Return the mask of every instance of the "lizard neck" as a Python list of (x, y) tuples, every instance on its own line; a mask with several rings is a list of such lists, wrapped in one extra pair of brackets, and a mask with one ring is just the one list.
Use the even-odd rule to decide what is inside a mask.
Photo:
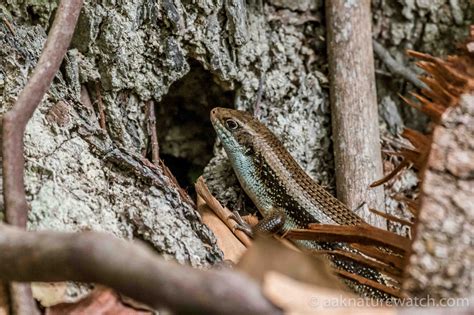
[(273, 203), (268, 188), (258, 175), (261, 173), (261, 162), (253, 156), (244, 154), (243, 150), (239, 150), (237, 147), (224, 144), (224, 148), (231, 164), (242, 188), (252, 201), (264, 217), (272, 209)]

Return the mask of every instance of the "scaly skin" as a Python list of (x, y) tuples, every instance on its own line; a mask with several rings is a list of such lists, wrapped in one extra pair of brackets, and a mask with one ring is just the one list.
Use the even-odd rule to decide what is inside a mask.
[[(289, 229), (302, 228), (307, 228), (309, 223), (348, 225), (366, 224), (362, 219), (310, 178), (292, 157), (272, 132), (264, 125), (245, 112), (224, 108), (214, 108), (211, 112), (211, 120), (243, 189), (257, 207), (264, 219), (257, 225), (256, 230), (273, 233), (281, 233)], [(385, 284), (385, 282), (379, 272), (361, 265), (351, 260), (338, 257), (330, 256), (331, 260), (336, 267)], [(295, 241), (296, 246), (306, 249), (339, 249), (355, 252), (355, 250), (343, 244), (318, 243), (309, 241)], [(350, 281), (349, 286), (362, 295), (383, 298), (387, 298), (386, 294), (362, 285)]]

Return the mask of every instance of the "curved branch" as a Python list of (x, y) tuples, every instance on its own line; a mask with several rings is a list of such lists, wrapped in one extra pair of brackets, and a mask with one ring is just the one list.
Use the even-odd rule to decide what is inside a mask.
[(408, 67), (406, 67), (402, 64), (398, 63), (392, 56), (389, 51), (384, 48), (381, 44), (374, 40), (373, 41), (373, 49), (377, 56), (386, 66), (390, 72), (403, 78), (415, 86), (420, 89), (427, 89), (427, 85), (419, 79), (417, 74), (412, 70)]
[(310, 224), (309, 229), (290, 229), (285, 235), (287, 238), (299, 240), (313, 240), (323, 242), (338, 242), (357, 243), (367, 245), (376, 245), (389, 248), (397, 252), (404, 253), (408, 252), (411, 247), (411, 241), (407, 238), (398, 235), (394, 233), (371, 226), (367, 224), (351, 226), (345, 226), (325, 224)]
[(26, 228), (28, 208), (25, 194), (24, 177), (23, 137), (26, 125), (48, 89), (61, 63), (69, 45), (73, 34), (83, 0), (62, 0), (60, 4), (44, 48), (34, 72), (19, 96), (13, 108), (4, 115), (3, 120), (2, 146), (3, 164), (4, 199), (7, 222)]
[(0, 224), (0, 279), (10, 281), (74, 281), (98, 283), (108, 286), (126, 295), (157, 309), (166, 308), (178, 313), (233, 314), (281, 314), (281, 310), (269, 302), (262, 294), (258, 284), (243, 274), (228, 270), (198, 270), (161, 259), (142, 245), (129, 243), (104, 234), (95, 232), (73, 233), (47, 232), (27, 232), (20, 229)]
[[(11, 224), (26, 228), (28, 212), (24, 183), (24, 150), (23, 138), (26, 126), (50, 85), (58, 70), (72, 38), (83, 0), (61, 0), (55, 18), (42, 53), (31, 77), (18, 97), (14, 107), (3, 116), (2, 129), (3, 195), (6, 221)], [(12, 283), (10, 289), (13, 311), (19, 314), (39, 314), (29, 284)]]

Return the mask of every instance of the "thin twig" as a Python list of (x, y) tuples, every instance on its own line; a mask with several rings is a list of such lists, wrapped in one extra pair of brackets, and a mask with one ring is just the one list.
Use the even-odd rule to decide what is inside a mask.
[(199, 177), (196, 183), (195, 188), (197, 193), (207, 204), (214, 212), (234, 233), (241, 242), (248, 248), (252, 243), (251, 239), (243, 232), (237, 229), (236, 230), (237, 222), (230, 219), (232, 212), (228, 209), (222, 206), (216, 198), (211, 194), (202, 177)]
[[(182, 189), (176, 179), (171, 172), (166, 166), (160, 158), (158, 164), (154, 164), (144, 157), (143, 155), (139, 158), (135, 155), (118, 147), (109, 139), (99, 139), (100, 137), (93, 137), (103, 128), (97, 129), (87, 124), (81, 126), (78, 131), (89, 144), (93, 146), (95, 151), (100, 153), (105, 160), (120, 165), (121, 167), (132, 171), (143, 179), (149, 181), (158, 186), (170, 186), (175, 187), (183, 200), (193, 208), (195, 207), (195, 203), (184, 189)], [(86, 90), (81, 95), (81, 101), (89, 113), (91, 101), (89, 95)], [(166, 178), (162, 176), (164, 174)]]
[(410, 163), (406, 160), (405, 159), (400, 162), (398, 166), (387, 175), (380, 179), (371, 183), (369, 187), (376, 187), (386, 183), (387, 182), (392, 179), (401, 172), (404, 168), (408, 168), (410, 165)]
[(99, 127), (100, 125), (101, 129), (106, 130), (106, 124), (105, 107), (104, 107), (102, 95), (100, 90), (100, 86), (99, 82), (96, 82), (95, 86), (97, 102), (99, 115)]
[(362, 255), (346, 251), (335, 249), (337, 250), (311, 250), (312, 253), (320, 254), (333, 255), (350, 259), (357, 262), (388, 274), (395, 279), (401, 283), (402, 270), (384, 263), (377, 260), (366, 258)]
[(43, 52), (31, 77), (11, 110), (4, 114), (3, 121), (3, 141), (2, 145), (3, 163), (4, 197), (6, 212), (7, 222), (20, 226), (26, 227), (28, 206), (26, 200), (24, 181), (23, 135), (28, 122), (50, 85), (68, 48), (82, 4), (82, 0), (63, 0), (60, 4)]
[[(24, 182), (24, 165), (23, 138), (26, 126), (50, 85), (59, 68), (71, 40), (82, 4), (82, 0), (62, 0), (59, 6), (44, 48), (33, 74), (18, 97), (14, 107), (3, 115), (2, 132), (3, 184), (4, 189), (3, 193), (6, 218), (8, 223), (25, 228), (27, 223), (28, 211)], [(29, 285), (16, 283), (11, 286), (11, 291), (13, 311), (20, 314), (34, 314), (38, 313)]]
[(390, 221), (399, 223), (410, 227), (414, 225), (414, 223), (410, 221), (393, 215), (378, 211), (379, 210), (369, 208), (369, 212), (370, 211), (385, 218)]
[(155, 105), (153, 100), (149, 100), (147, 105), (148, 109), (147, 111), (148, 119), (148, 129), (151, 141), (151, 145), (152, 161), (154, 165), (158, 166), (160, 162), (159, 153), (159, 148), (157, 132), (156, 127), (156, 120)]
[(13, 36), (16, 36), (16, 33), (14, 29), (12, 24), (11, 24), (9, 20), (4, 17), (2, 17), (2, 20), (9, 30)]
[(391, 288), (375, 281), (366, 278), (343, 270), (338, 269), (334, 271), (341, 276), (346, 278), (357, 282), (361, 284), (366, 285), (386, 293), (395, 297), (397, 297), (402, 298), (403, 296), (398, 289)]
[(384, 263), (395, 267), (398, 269), (403, 270), (404, 264), (405, 263), (404, 256), (389, 255), (387, 252), (383, 251), (376, 247), (370, 245), (366, 245), (353, 243), (350, 246), (365, 255), (375, 259)]
[(264, 79), (265, 75), (263, 71), (260, 77), (256, 100), (254, 106), (254, 111), (253, 109), (254, 115), (255, 117), (259, 117), (261, 113), (261, 109), (260, 105), (263, 94), (264, 86)]
[(399, 252), (407, 252), (410, 250), (411, 244), (410, 240), (406, 238), (385, 230), (379, 229), (369, 225), (343, 226), (338, 225), (316, 224), (310, 224), (310, 229), (294, 229), (289, 231), (286, 235), (287, 238), (294, 239), (314, 240), (328, 242), (339, 242), (358, 243), (368, 245), (375, 245), (389, 248)]
[(109, 139), (102, 140), (98, 137), (91, 136), (97, 134), (97, 130), (86, 125), (82, 125), (78, 132), (94, 149), (98, 153), (104, 158), (104, 160), (118, 165), (122, 168), (131, 171), (139, 176), (143, 180), (158, 186), (171, 186), (175, 188), (183, 200), (193, 208), (196, 206), (194, 202), (184, 189), (180, 187), (177, 181), (170, 171), (161, 160), (161, 158), (158, 167), (142, 156), (138, 156), (117, 146)]
[(49, 232), (28, 232), (4, 225), (0, 225), (1, 236), (0, 241), (0, 279), (11, 281), (74, 281), (103, 284), (156, 309), (166, 308), (180, 314), (281, 314), (281, 311), (264, 297), (258, 284), (243, 274), (232, 270), (199, 270), (162, 259), (144, 245), (124, 241), (102, 233), (93, 232), (73, 233)]
[(381, 44), (374, 40), (373, 41), (373, 47), (374, 51), (379, 59), (384, 63), (390, 72), (396, 75), (400, 76), (415, 86), (420, 89), (425, 89), (427, 88), (426, 84), (421, 81), (416, 73), (409, 68), (398, 62), (392, 57), (389, 51), (384, 48)]

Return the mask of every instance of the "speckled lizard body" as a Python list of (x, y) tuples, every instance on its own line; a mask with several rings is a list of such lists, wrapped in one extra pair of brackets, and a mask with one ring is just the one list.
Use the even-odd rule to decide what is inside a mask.
[[(300, 228), (307, 228), (308, 224), (313, 223), (348, 225), (366, 224), (363, 220), (309, 177), (288, 152), (277, 138), (267, 127), (245, 112), (224, 108), (214, 108), (211, 112), (211, 120), (217, 134), (220, 139), (240, 183), (242, 187), (264, 217), (253, 229), (271, 233), (281, 233), (289, 229)], [(377, 271), (360, 265), (353, 261), (330, 258), (337, 267), (383, 283), (382, 279)], [(353, 250), (342, 244), (319, 243), (308, 241), (295, 241), (296, 245), (308, 249), (337, 249)], [(366, 287), (356, 287), (350, 286), (364, 295), (373, 295), (374, 292), (368, 292)]]

